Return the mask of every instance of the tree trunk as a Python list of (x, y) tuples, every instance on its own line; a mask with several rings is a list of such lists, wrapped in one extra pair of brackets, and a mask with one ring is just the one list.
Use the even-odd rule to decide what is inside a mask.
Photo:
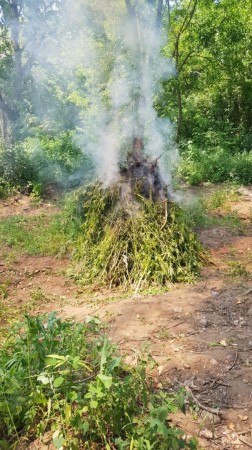
[(10, 136), (8, 130), (8, 120), (6, 115), (2, 110), (1, 115), (1, 132), (3, 140), (6, 144), (10, 144)]
[(18, 113), (13, 109), (9, 106), (3, 98), (1, 92), (0, 94), (0, 108), (3, 113), (7, 115), (7, 116), (10, 121), (14, 121), (17, 120), (18, 116)]
[(11, 36), (13, 44), (14, 51), (15, 71), (15, 95), (17, 103), (21, 100), (22, 88), (23, 78), (22, 55), (22, 49), (20, 46), (20, 17), (21, 7), (18, 0), (12, 0), (11, 7), (13, 22), (11, 28)]

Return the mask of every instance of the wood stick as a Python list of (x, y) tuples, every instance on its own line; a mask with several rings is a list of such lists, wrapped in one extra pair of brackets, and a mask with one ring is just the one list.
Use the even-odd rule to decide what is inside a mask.
[(238, 435), (238, 439), (244, 444), (251, 448), (252, 448), (252, 443), (250, 443), (243, 439), (239, 436)]
[(196, 404), (199, 408), (208, 412), (214, 415), (221, 416), (219, 417), (223, 418), (225, 413), (218, 409), (208, 407), (200, 403), (196, 397), (194, 395), (189, 387), (186, 387), (186, 389), (190, 394)]
[(237, 361), (238, 355), (238, 351), (236, 351), (235, 359), (233, 363), (228, 369), (228, 371), (231, 371), (235, 365)]
[(251, 293), (252, 292), (252, 288), (251, 288), (244, 293), (245, 296)]

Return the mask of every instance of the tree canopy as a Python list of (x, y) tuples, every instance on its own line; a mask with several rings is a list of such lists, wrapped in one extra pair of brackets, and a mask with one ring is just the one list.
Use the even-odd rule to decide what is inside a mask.
[[(46, 139), (70, 132), (75, 144), (94, 157), (95, 162), (101, 158), (90, 143), (106, 123), (106, 136), (111, 135), (111, 122), (115, 121), (120, 130), (114, 140), (120, 139), (119, 148), (124, 145), (122, 136), (129, 131), (125, 124), (130, 120), (127, 112), (130, 107), (135, 129), (140, 118), (154, 107), (153, 114), (158, 116), (158, 126), (155, 130), (148, 125), (148, 118), (141, 122), (147, 140), (159, 142), (157, 136), (165, 136), (167, 149), (174, 136), (172, 128), (165, 119), (170, 119), (175, 125), (177, 143), (184, 152), (188, 147), (187, 142), (210, 147), (220, 142), (233, 153), (251, 151), (252, 133), (252, 94), (251, 59), (252, 51), (251, 0), (240, 2), (233, 0), (146, 0), (94, 1), (80, 0), (71, 5), (65, 0), (2, 0), (0, 8), (0, 119), (2, 140), (8, 144), (16, 144), (31, 138)], [(125, 23), (135, 22), (134, 27), (126, 28)], [(153, 13), (147, 20), (146, 8)], [(110, 140), (101, 145), (112, 145)], [(121, 156), (118, 152), (116, 165)]]

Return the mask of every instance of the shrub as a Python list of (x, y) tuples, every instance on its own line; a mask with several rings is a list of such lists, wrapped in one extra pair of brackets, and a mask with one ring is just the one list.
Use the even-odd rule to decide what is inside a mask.
[(19, 443), (19, 448), (27, 448), (28, 441), (38, 436), (42, 438), (50, 430), (51, 442), (58, 449), (66, 448), (74, 450), (99, 448), (109, 450), (113, 448), (121, 449), (144, 450), (157, 448), (161, 450), (172, 449), (196, 449), (196, 442), (192, 439), (188, 442), (183, 436), (183, 432), (170, 424), (168, 416), (179, 409), (185, 412), (183, 391), (173, 395), (155, 391), (146, 375), (146, 358), (140, 356), (137, 366), (133, 368), (125, 365), (118, 351), (106, 338), (100, 335), (101, 331), (97, 319), (91, 319), (85, 324), (79, 324), (69, 321), (62, 321), (51, 313), (47, 319), (27, 317), (25, 323), (17, 326), (12, 339), (6, 343), (0, 355), (0, 445), (3, 449)]
[(37, 137), (30, 137), (14, 145), (7, 146), (2, 144), (0, 147), (0, 177), (2, 188), (0, 186), (0, 195), (5, 195), (8, 191), (6, 187), (7, 185), (21, 189), (27, 188), (31, 192), (34, 186), (36, 192), (40, 183), (40, 193), (42, 194), (44, 184), (52, 182), (56, 182), (63, 187), (72, 187), (79, 184), (89, 177), (93, 167), (91, 159), (80, 150), (74, 143), (73, 136), (67, 132), (56, 137), (44, 135)]
[(70, 187), (78, 185), (86, 179), (88, 179), (93, 169), (93, 164), (90, 157), (87, 156), (74, 142), (73, 136), (69, 131), (56, 136), (40, 135), (39, 137), (27, 138), (22, 144), (22, 146), (27, 154), (28, 154), (33, 166), (38, 174), (38, 181), (44, 184), (51, 182), (57, 182), (64, 187)]
[(23, 148), (19, 146), (6, 146), (2, 144), (0, 147), (0, 177), (2, 186), (6, 186), (4, 187), (10, 186), (23, 188), (27, 186), (37, 179), (38, 174), (31, 161), (29, 157)]
[(182, 157), (179, 169), (179, 173), (189, 184), (194, 185), (209, 181), (215, 183), (221, 183), (227, 181), (232, 181), (239, 182), (243, 184), (248, 184), (252, 183), (252, 152), (247, 152), (247, 151), (235, 153), (230, 152), (229, 150), (219, 146), (215, 147), (201, 147), (196, 144), (189, 141), (187, 145), (183, 144), (182, 149)]

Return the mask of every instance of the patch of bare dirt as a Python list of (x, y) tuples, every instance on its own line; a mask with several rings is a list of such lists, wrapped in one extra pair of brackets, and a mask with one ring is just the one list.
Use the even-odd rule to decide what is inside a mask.
[(0, 200), (0, 218), (15, 216), (20, 215), (24, 215), (30, 217), (34, 217), (43, 214), (50, 215), (59, 212), (60, 208), (55, 204), (56, 197), (51, 199), (45, 202), (41, 202), (35, 198), (25, 195), (21, 194), (17, 194), (5, 200)]
[[(157, 364), (151, 373), (155, 381), (157, 388), (169, 391), (183, 385), (187, 390), (194, 406), (185, 418), (181, 413), (175, 416), (174, 421), (188, 433), (198, 437), (201, 448), (208, 450), (218, 450), (247, 449), (252, 447), (252, 239), (251, 227), (247, 224), (246, 233), (238, 228), (215, 227), (197, 230), (200, 240), (208, 248), (213, 262), (203, 269), (200, 280), (193, 285), (181, 285), (171, 286), (168, 292), (162, 294), (121, 298), (103, 293), (97, 293), (88, 299), (82, 290), (65, 274), (70, 263), (69, 259), (57, 259), (50, 257), (35, 257), (21, 256), (12, 263), (8, 263), (4, 260), (0, 260), (0, 278), (9, 280), (8, 295), (5, 300), (10, 306), (30, 304), (34, 314), (56, 310), (62, 318), (73, 318), (83, 322), (88, 315), (98, 316), (105, 324), (109, 338), (118, 344), (128, 363), (134, 364), (135, 354), (145, 348)], [(250, 212), (252, 201), (244, 200), (243, 195), (250, 195), (250, 189), (248, 194), (243, 194), (234, 207), (239, 210), (240, 201), (246, 203), (246, 221), (250, 221)], [(14, 214), (13, 205), (4, 206), (6, 215)], [(51, 206), (43, 205), (48, 214), (52, 212)], [(24, 208), (21, 214), (30, 214)]]
[(5, 300), (5, 306), (9, 307), (13, 307), (17, 306), (24, 311), (28, 310), (35, 314), (56, 310), (60, 310), (62, 304), (69, 302), (73, 302), (73, 300), (78, 293), (78, 287), (64, 274), (69, 266), (69, 259), (65, 258), (61, 259), (57, 259), (49, 256), (21, 256), (13, 262), (5, 264), (3, 260), (0, 260), (0, 277), (1, 283), (5, 284), (8, 293)]
[(230, 210), (233, 212), (237, 213), (238, 217), (242, 220), (246, 221), (247, 222), (252, 221), (252, 186), (246, 186), (248, 187), (244, 187), (240, 188), (238, 192), (240, 193), (241, 197), (239, 201), (240, 202), (229, 202)]

